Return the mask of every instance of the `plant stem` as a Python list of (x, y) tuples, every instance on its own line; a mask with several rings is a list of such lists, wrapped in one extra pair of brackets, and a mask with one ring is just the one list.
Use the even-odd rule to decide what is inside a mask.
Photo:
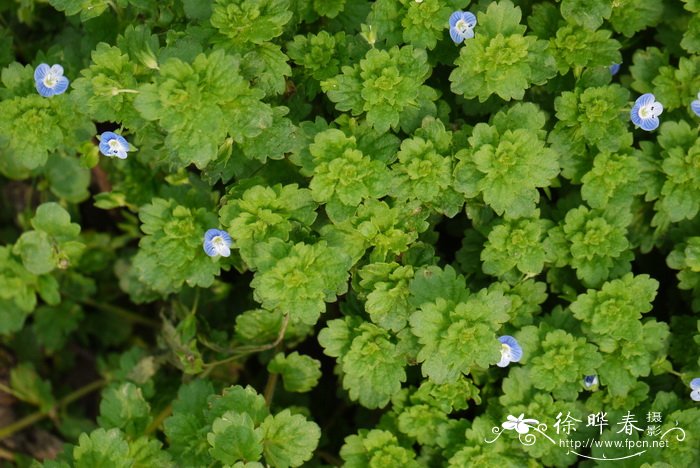
[(285, 314), (281, 328), (275, 341), (266, 345), (258, 346), (238, 347), (240, 348), (234, 350), (232, 355), (220, 360), (203, 364), (203, 367), (208, 368), (212, 368), (225, 363), (229, 362), (245, 355), (263, 351), (274, 348), (283, 340), (289, 321), (289, 314)]
[(147, 428), (144, 435), (149, 435), (155, 432), (162, 424), (165, 419), (172, 414), (172, 409), (173, 409), (171, 404), (169, 404), (159, 413)]
[(107, 312), (114, 314), (131, 322), (140, 324), (154, 328), (160, 328), (161, 324), (159, 322), (142, 316), (120, 307), (109, 304), (97, 302), (91, 299), (83, 299), (78, 301), (84, 305), (86, 305)]
[(0, 447), (0, 459), (4, 459), (10, 461), (14, 461), (15, 457), (14, 453), (10, 451)]
[(268, 379), (264, 391), (264, 395), (265, 401), (267, 406), (270, 407), (276, 386), (279, 374), (272, 372), (268, 375)]
[(70, 393), (57, 402), (53, 407), (47, 410), (35, 412), (7, 426), (0, 428), (0, 440), (10, 436), (17, 432), (22, 430), (49, 416), (59, 409), (63, 409), (73, 402), (92, 392), (96, 391), (105, 385), (108, 381), (101, 379), (90, 383)]
[(2, 383), (0, 383), (0, 391), (1, 391), (10, 395), (19, 400), (24, 401), (25, 397), (20, 393)]

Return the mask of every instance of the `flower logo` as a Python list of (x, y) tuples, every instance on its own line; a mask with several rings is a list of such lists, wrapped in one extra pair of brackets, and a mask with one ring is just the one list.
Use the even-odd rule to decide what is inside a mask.
[(502, 427), (507, 430), (515, 430), (520, 434), (527, 434), (532, 426), (539, 424), (539, 421), (534, 419), (524, 419), (524, 412), (517, 417), (517, 418), (509, 414), (506, 421), (502, 423)]

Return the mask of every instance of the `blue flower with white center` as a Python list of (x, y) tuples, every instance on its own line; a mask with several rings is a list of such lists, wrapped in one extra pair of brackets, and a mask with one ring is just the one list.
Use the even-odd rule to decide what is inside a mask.
[(457, 45), (466, 40), (474, 37), (474, 33), (473, 28), (476, 26), (477, 22), (476, 16), (470, 12), (456, 11), (452, 13), (449, 19), (449, 31), (452, 39)]
[(614, 63), (613, 64), (609, 66), (609, 71), (612, 76), (616, 75), (619, 72), (621, 65), (622, 64)]
[(700, 116), (700, 94), (699, 92), (697, 96), (698, 98), (697, 100), (693, 100), (690, 105), (691, 109), (696, 115), (696, 116)]
[(49, 68), (49, 64), (41, 63), (35, 70), (34, 74), (35, 86), (40, 95), (44, 97), (50, 97), (54, 95), (58, 95), (64, 93), (67, 89), (69, 84), (69, 80), (63, 76), (64, 71), (61, 65), (55, 64)]
[(99, 149), (102, 154), (109, 157), (115, 156), (120, 159), (124, 159), (127, 158), (127, 152), (130, 151), (130, 146), (126, 139), (120, 135), (112, 132), (104, 132), (98, 137), (100, 141)]
[(700, 378), (694, 378), (690, 383), (691, 392), (690, 395), (691, 399), (695, 401), (700, 401)]
[(497, 366), (502, 367), (508, 366), (510, 362), (519, 362), (522, 356), (522, 349), (517, 341), (513, 336), (505, 335), (498, 338), (498, 339), (501, 344), (501, 358), (497, 365)]
[(640, 127), (644, 130), (649, 131), (655, 130), (659, 125), (659, 121), (658, 117), (663, 111), (663, 105), (655, 100), (655, 96), (649, 92), (639, 97), (635, 102), (630, 114), (632, 122), (635, 126)]
[(583, 382), (583, 383), (586, 388), (586, 389), (590, 389), (593, 387), (598, 385), (599, 381), (597, 375), (588, 375), (584, 377)]
[(231, 251), (230, 248), (232, 240), (229, 234), (225, 231), (217, 229), (208, 229), (204, 235), (203, 248), (207, 255), (211, 257), (219, 256), (226, 257), (230, 256)]

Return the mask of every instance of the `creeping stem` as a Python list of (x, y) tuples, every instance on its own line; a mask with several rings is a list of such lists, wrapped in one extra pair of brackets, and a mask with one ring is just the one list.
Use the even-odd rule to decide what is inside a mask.
[(4, 427), (0, 428), (0, 440), (10, 436), (17, 432), (22, 430), (53, 414), (58, 410), (62, 410), (75, 401), (103, 387), (108, 381), (101, 379), (92, 382), (70, 393), (57, 402), (55, 405), (47, 410), (35, 412), (15, 422)]

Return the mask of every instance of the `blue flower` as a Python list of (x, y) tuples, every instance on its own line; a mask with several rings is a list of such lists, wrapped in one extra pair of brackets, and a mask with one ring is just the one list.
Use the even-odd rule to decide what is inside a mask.
[(700, 116), (700, 93), (697, 94), (698, 99), (691, 102), (691, 110), (698, 116)]
[(610, 74), (614, 76), (615, 75), (619, 72), (621, 65), (622, 64), (614, 63), (613, 64), (609, 66), (609, 70)]
[(473, 28), (476, 26), (477, 22), (476, 16), (470, 12), (456, 11), (452, 13), (449, 19), (449, 28), (450, 36), (457, 45), (466, 39), (474, 38), (474, 33)]
[(655, 96), (649, 92), (639, 97), (635, 102), (630, 114), (631, 119), (635, 126), (640, 127), (644, 130), (649, 131), (655, 130), (659, 125), (659, 121), (658, 117), (663, 111), (663, 105), (655, 100)]
[(99, 136), (100, 141), (99, 148), (102, 154), (109, 157), (115, 156), (118, 158), (123, 159), (127, 158), (127, 152), (130, 151), (130, 146), (126, 139), (120, 135), (112, 132), (105, 132)]
[(589, 389), (595, 386), (599, 383), (597, 375), (586, 375), (583, 380), (584, 386), (588, 389)]
[(501, 344), (501, 358), (497, 365), (497, 366), (502, 367), (508, 366), (510, 362), (519, 362), (522, 356), (522, 349), (517, 341), (513, 336), (505, 335), (498, 338), (498, 339)]
[(700, 378), (694, 378), (690, 383), (691, 392), (690, 395), (691, 399), (695, 401), (700, 401)]
[(64, 71), (61, 65), (55, 64), (49, 68), (49, 64), (41, 63), (35, 70), (34, 74), (35, 86), (40, 95), (44, 97), (49, 97), (64, 93), (67, 89), (70, 81), (62, 75)]
[(203, 248), (207, 255), (214, 257), (218, 255), (225, 257), (230, 256), (230, 247), (232, 243), (232, 240), (229, 234), (225, 231), (217, 229), (208, 229), (204, 235)]

